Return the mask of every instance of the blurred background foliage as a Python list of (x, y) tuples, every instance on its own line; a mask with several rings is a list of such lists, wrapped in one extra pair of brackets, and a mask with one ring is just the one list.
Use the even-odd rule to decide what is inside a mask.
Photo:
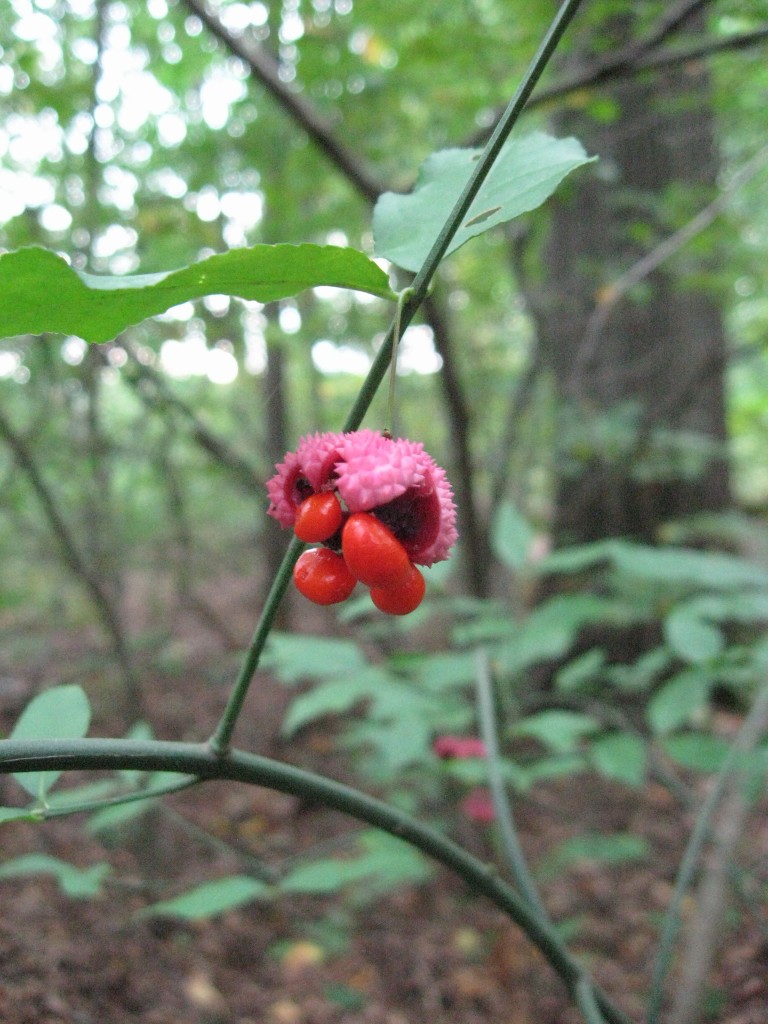
[[(543, 592), (498, 558), (493, 526), (511, 510), (530, 525), (524, 561), (549, 548), (619, 536), (651, 543), (670, 539), (673, 525), (715, 512), (685, 542), (724, 544), (739, 555), (762, 522), (768, 490), (768, 404), (765, 164), (765, 2), (587, 3), (519, 132), (545, 127), (577, 135), (601, 160), (580, 171), (543, 210), (476, 240), (446, 262), (429, 305), (401, 342), (397, 430), (420, 439), (449, 469), (461, 510), (462, 550), (448, 589), (510, 602), (519, 611)], [(195, 0), (12, 0), (0, 14), (0, 241), (5, 249), (39, 243), (65, 253), (78, 268), (113, 274), (171, 269), (227, 247), (275, 241), (348, 244), (371, 251), (370, 205), (381, 189), (407, 190), (422, 159), (437, 148), (480, 143), (512, 91), (552, 12), (551, 2), (375, 3), (364, 0), (221, 2), (207, 11)], [(74, 337), (12, 338), (0, 344), (0, 590), (9, 672), (26, 634), (88, 621), (94, 604), (123, 673), (131, 677), (131, 649), (142, 643), (129, 608), (139, 576), (159, 630), (169, 627), (168, 602), (184, 601), (206, 614), (201, 588), (221, 574), (254, 577), (254, 607), (281, 554), (285, 540), (265, 516), (263, 484), (275, 461), (307, 431), (339, 427), (388, 322), (390, 310), (377, 299), (320, 289), (268, 307), (217, 297), (185, 305), (92, 349)], [(702, 217), (705, 222), (665, 253), (659, 247)], [(701, 356), (704, 376), (680, 376)], [(381, 426), (383, 398), (367, 422)]]
[[(460, 556), (430, 571), (428, 599), (407, 621), (382, 620), (363, 601), (347, 603), (338, 619), (291, 600), (265, 666), (293, 695), (246, 723), (249, 740), (290, 739), (306, 728), (315, 764), (344, 750), (367, 783), (408, 809), (444, 821), (487, 777), (480, 758), (436, 759), (434, 735), (478, 732), (474, 698), (479, 644), (492, 660), (505, 784), (524, 795), (538, 782), (591, 771), (635, 793), (651, 778), (663, 783), (686, 814), (696, 803), (697, 774), (719, 771), (742, 713), (765, 678), (768, 607), (768, 299), (767, 2), (763, 0), (595, 0), (585, 5), (518, 130), (575, 134), (600, 160), (578, 171), (541, 210), (474, 240), (446, 261), (429, 301), (400, 343), (397, 426), (447, 466), (460, 509)], [(207, 9), (195, 0), (9, 0), (0, 11), (0, 246), (50, 246), (90, 273), (168, 271), (227, 248), (264, 242), (345, 243), (371, 253), (371, 206), (382, 189), (409, 190), (422, 160), (436, 149), (481, 143), (512, 93), (555, 8), (551, 0), (468, 0), (464, 3), (404, 0), (221, 0)], [(132, 328), (109, 344), (89, 347), (76, 337), (18, 337), (0, 341), (0, 693), (8, 710), (51, 683), (84, 682), (100, 713), (110, 715), (109, 681), (124, 698), (118, 724), (146, 716), (161, 734), (196, 729), (187, 718), (218, 714), (200, 696), (200, 681), (228, 684), (287, 540), (266, 514), (265, 479), (302, 434), (341, 425), (392, 315), (386, 302), (362, 295), (319, 289), (265, 306), (213, 296)], [(592, 837), (587, 855), (607, 863), (646, 857), (626, 814), (616, 835)], [(744, 763), (755, 795), (768, 761), (759, 736)], [(383, 427), (385, 396), (378, 397), (366, 425)], [(556, 849), (547, 872), (585, 853)]]

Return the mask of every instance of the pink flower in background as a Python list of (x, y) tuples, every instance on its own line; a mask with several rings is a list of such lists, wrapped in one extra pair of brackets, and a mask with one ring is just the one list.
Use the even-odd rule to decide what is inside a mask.
[(445, 735), (436, 738), (433, 743), (433, 751), (439, 758), (448, 759), (482, 758), (486, 756), (486, 749), (483, 740), (478, 737), (464, 737)]
[(460, 806), (462, 813), (471, 820), (483, 824), (492, 823), (495, 819), (495, 810), (489, 790), (484, 787), (476, 787), (465, 797)]

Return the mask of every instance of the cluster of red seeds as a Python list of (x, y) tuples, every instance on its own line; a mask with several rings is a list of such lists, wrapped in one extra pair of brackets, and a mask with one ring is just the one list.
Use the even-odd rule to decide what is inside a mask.
[[(370, 512), (346, 513), (335, 493), (313, 493), (298, 506), (294, 528), (295, 536), (307, 543), (332, 544), (305, 551), (297, 561), (293, 575), (298, 590), (313, 603), (328, 605), (346, 601), (359, 581), (370, 588), (371, 599), (376, 607), (389, 614), (405, 615), (416, 609), (424, 596), (425, 584), (423, 576), (410, 559), (404, 547), (387, 526)], [(340, 546), (340, 553), (333, 548)]]

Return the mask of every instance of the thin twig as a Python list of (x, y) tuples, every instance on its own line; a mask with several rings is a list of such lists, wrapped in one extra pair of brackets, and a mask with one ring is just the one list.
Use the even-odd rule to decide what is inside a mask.
[(266, 48), (255, 45), (246, 38), (232, 34), (202, 0), (184, 0), (187, 8), (197, 16), (214, 36), (224, 43), (228, 50), (245, 62), (254, 75), (328, 156), (360, 193), (373, 203), (384, 190), (373, 176), (360, 162), (354, 153), (341, 142), (329, 124), (312, 104), (299, 94), (289, 89), (279, 76), (279, 64)]
[(499, 761), (500, 756), (492, 679), (488, 655), (484, 649), (477, 649), (475, 660), (475, 678), (479, 721), (481, 734), (485, 747), (489, 782), (495, 814), (505, 855), (513, 878), (521, 894), (543, 919), (550, 920), (526, 861), (519, 839), (513, 816), (511, 804), (504, 783)]
[[(172, 392), (162, 374), (153, 367), (142, 362), (138, 355), (138, 349), (126, 339), (121, 339), (120, 343), (132, 358), (132, 374), (127, 375), (128, 382), (133, 386), (138, 398), (147, 406), (159, 402), (179, 413), (190, 427), (195, 441), (221, 466), (231, 472), (237, 481), (249, 492), (263, 488), (264, 477), (224, 440), (213, 432), (201, 419), (194, 408)], [(140, 386), (143, 383), (151, 385), (151, 392)]]
[[(428, 293), (433, 278), (453, 238), (518, 119), (565, 31), (583, 0), (564, 0), (526, 72), (503, 117), (478, 159), (464, 188), (456, 201), (423, 264), (413, 281), (388, 331), (342, 428), (345, 433), (358, 429), (390, 365), (395, 335), (405, 330)], [(292, 570), (304, 546), (295, 537), (289, 546), (276, 576), (239, 673), (221, 718), (210, 740), (211, 749), (219, 755), (225, 754), (231, 743), (232, 735), (280, 604), (290, 582)]]
[(765, 146), (752, 156), (732, 177), (716, 197), (685, 224), (643, 256), (609, 286), (600, 291), (606, 297), (595, 309), (590, 317), (576, 358), (577, 372), (574, 376), (579, 377), (578, 368), (585, 371), (596, 352), (601, 332), (620, 301), (630, 290), (656, 270), (665, 262), (707, 228), (723, 213), (735, 193), (742, 188), (768, 165), (768, 146)]
[(648, 999), (648, 1024), (659, 1024), (665, 981), (671, 965), (673, 947), (680, 925), (682, 902), (692, 883), (698, 861), (704, 845), (710, 835), (712, 819), (734, 771), (738, 768), (739, 760), (758, 742), (768, 723), (768, 684), (764, 684), (736, 737), (707, 797), (704, 801), (694, 828), (681, 861), (671, 902), (665, 916)]
[(55, 497), (48, 486), (36, 461), (24, 438), (15, 431), (4, 415), (0, 411), (0, 436), (9, 448), (18, 467), (25, 475), (43, 510), (64, 562), (72, 573), (82, 584), (93, 602), (103, 628), (111, 640), (114, 654), (125, 680), (127, 691), (136, 711), (140, 707), (141, 692), (134, 670), (122, 624), (108, 594), (82, 553), (67, 523), (59, 510)]
[[(719, 54), (752, 48), (768, 41), (768, 25), (750, 31), (717, 38), (708, 38), (686, 46), (669, 47), (647, 52), (647, 47), (633, 44), (625, 50), (620, 50), (611, 58), (592, 65), (584, 70), (540, 90), (529, 104), (529, 110), (549, 105), (575, 93), (597, 88), (614, 81), (631, 78), (649, 71), (661, 71)], [(480, 145), (490, 129), (484, 128), (468, 138), (464, 144), (470, 146)]]
[[(312, 800), (392, 834), (447, 867), (476, 892), (487, 897), (525, 932), (561, 978), (575, 1003), (577, 986), (583, 986), (584, 972), (565, 946), (557, 931), (538, 917), (512, 887), (498, 877), (497, 871), (445, 836), (400, 809), (332, 779), (283, 762), (237, 750), (220, 757), (206, 745), (157, 740), (87, 739), (65, 740), (0, 740), (0, 774), (34, 771), (104, 770), (171, 771), (197, 777), (200, 781), (226, 780), (264, 787)], [(630, 1024), (628, 1017), (597, 987), (593, 994), (607, 1024)]]

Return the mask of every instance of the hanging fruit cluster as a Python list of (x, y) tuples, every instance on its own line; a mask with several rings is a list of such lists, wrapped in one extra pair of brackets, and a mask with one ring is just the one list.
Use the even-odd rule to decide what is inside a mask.
[(322, 545), (305, 551), (295, 565), (294, 581), (301, 594), (316, 603), (326, 606), (347, 600), (358, 582), (368, 587), (374, 606), (389, 614), (406, 615), (417, 608), (425, 593), (424, 578), (416, 565), (431, 565), (446, 558), (457, 536), (455, 504), (444, 470), (425, 452), (422, 445), (369, 430), (315, 434), (302, 439), (296, 452), (288, 453), (267, 485), (270, 498), (269, 513), (285, 527), (292, 527), (297, 537), (306, 543)]

